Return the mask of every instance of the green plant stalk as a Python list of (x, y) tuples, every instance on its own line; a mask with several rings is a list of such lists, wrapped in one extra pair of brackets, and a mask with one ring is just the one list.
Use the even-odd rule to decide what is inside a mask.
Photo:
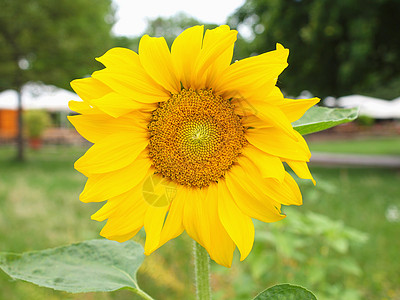
[(210, 265), (209, 256), (206, 250), (194, 240), (194, 252), (195, 272), (196, 290), (197, 300), (211, 300), (210, 276)]
[(128, 289), (136, 294), (142, 298), (146, 300), (154, 300), (154, 298), (153, 298), (145, 292), (142, 290), (137, 286), (137, 288), (136, 289), (128, 287), (127, 289)]

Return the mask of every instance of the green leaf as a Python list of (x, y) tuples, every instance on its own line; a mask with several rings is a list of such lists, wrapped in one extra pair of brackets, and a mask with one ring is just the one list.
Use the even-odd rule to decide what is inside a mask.
[(114, 291), (123, 288), (133, 289), (137, 293), (141, 291), (138, 287), (136, 279), (136, 272), (142, 263), (144, 258), (142, 246), (136, 242), (130, 241), (122, 243), (106, 240), (97, 239), (56, 248), (19, 254), (9, 253), (0, 253), (0, 268), (12, 278), (27, 281), (41, 286), (63, 291), (75, 293), (88, 292), (99, 292)]
[(302, 287), (289, 284), (279, 284), (281, 285), (276, 285), (272, 287), (265, 290), (255, 297), (253, 300), (317, 300), (314, 294)]
[(330, 108), (314, 106), (307, 111), (301, 118), (292, 124), (294, 129), (300, 133), (300, 134), (304, 135), (324, 130), (335, 126), (344, 123), (350, 122), (356, 119), (358, 115), (358, 108), (345, 109), (337, 108)]

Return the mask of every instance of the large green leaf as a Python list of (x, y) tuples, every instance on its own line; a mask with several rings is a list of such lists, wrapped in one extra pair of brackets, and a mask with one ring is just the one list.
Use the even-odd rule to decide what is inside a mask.
[(19, 254), (9, 253), (0, 253), (0, 268), (10, 276), (15, 279), (19, 279), (37, 284), (37, 285), (63, 291), (76, 293), (85, 292), (99, 292), (112, 291), (124, 288), (134, 289), (137, 293), (139, 290), (136, 279), (136, 273), (144, 258), (142, 246), (136, 242), (130, 241), (122, 243), (111, 241), (98, 239), (56, 248)]
[(307, 111), (301, 118), (292, 124), (295, 130), (304, 135), (324, 130), (335, 126), (340, 124), (345, 123), (352, 121), (357, 118), (358, 114), (358, 108), (345, 109), (337, 108), (330, 108), (314, 106)]
[(255, 297), (253, 300), (317, 300), (315, 296), (309, 291), (302, 287), (288, 284), (279, 284), (281, 285), (276, 285), (272, 287), (265, 290)]

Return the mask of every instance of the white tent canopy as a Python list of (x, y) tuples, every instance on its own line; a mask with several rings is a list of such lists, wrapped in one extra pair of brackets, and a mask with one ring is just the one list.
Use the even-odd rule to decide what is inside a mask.
[(347, 108), (360, 107), (359, 115), (364, 115), (372, 117), (376, 119), (400, 119), (400, 98), (397, 98), (391, 101), (360, 95), (350, 95), (348, 96), (341, 97), (336, 100), (336, 106)]
[[(81, 100), (75, 93), (54, 86), (35, 83), (28, 83), (22, 87), (22, 107), (24, 110), (37, 109), (41, 109), (49, 111), (70, 111), (68, 107), (68, 102), (71, 100)], [(9, 109), (16, 110), (18, 106), (18, 96), (16, 90), (6, 90), (0, 93), (0, 109)]]

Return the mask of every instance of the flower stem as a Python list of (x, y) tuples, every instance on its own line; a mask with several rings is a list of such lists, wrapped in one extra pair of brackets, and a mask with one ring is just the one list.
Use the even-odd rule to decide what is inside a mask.
[(209, 257), (207, 251), (200, 245), (194, 241), (194, 254), (195, 268), (196, 290), (197, 300), (211, 300), (210, 276), (210, 266)]

